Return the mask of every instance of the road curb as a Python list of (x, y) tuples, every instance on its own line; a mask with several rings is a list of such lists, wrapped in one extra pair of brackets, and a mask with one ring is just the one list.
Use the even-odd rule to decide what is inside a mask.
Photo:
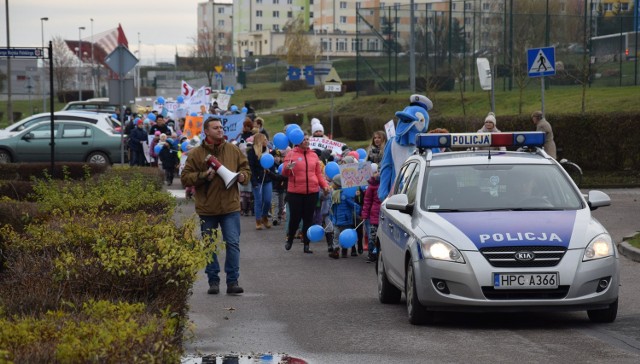
[(636, 232), (636, 233), (630, 236), (623, 238), (622, 242), (618, 244), (618, 248), (621, 254), (632, 260), (636, 262), (640, 262), (640, 249), (633, 247), (626, 241), (631, 239), (636, 236), (640, 232)]

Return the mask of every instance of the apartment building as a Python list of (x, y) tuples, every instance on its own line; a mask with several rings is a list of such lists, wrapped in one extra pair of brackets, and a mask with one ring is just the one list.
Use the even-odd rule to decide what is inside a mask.
[(233, 5), (230, 0), (210, 0), (205, 3), (199, 3), (197, 9), (197, 41), (199, 45), (202, 42), (211, 42), (212, 46), (216, 48), (216, 53), (223, 57), (231, 57), (233, 49)]

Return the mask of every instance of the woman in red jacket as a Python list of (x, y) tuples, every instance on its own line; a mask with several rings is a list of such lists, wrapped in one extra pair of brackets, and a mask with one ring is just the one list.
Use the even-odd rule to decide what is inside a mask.
[(287, 238), (285, 249), (290, 251), (296, 231), (301, 219), (303, 223), (302, 234), (305, 253), (312, 253), (309, 247), (309, 240), (307, 236), (307, 230), (312, 225), (314, 209), (317, 203), (318, 193), (321, 188), (325, 193), (329, 193), (329, 187), (323, 173), (322, 166), (317, 155), (313, 150), (309, 148), (309, 135), (305, 133), (304, 139), (287, 154), (284, 160), (284, 166), (282, 172), (283, 176), (288, 177), (287, 194), (288, 207), (290, 215)]
[(377, 191), (380, 183), (379, 174), (377, 170), (377, 164), (376, 169), (368, 182), (368, 186), (365, 192), (364, 200), (361, 217), (365, 222), (365, 226), (368, 227), (368, 260), (371, 262), (375, 262), (377, 258), (376, 240), (379, 221), (380, 207), (381, 202), (379, 199)]

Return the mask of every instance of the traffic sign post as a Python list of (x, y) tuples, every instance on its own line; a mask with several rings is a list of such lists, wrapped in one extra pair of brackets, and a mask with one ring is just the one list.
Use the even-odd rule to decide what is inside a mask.
[(544, 76), (552, 76), (556, 74), (555, 65), (555, 47), (544, 47), (542, 48), (533, 48), (527, 50), (527, 68), (529, 77), (541, 77), (541, 103), (542, 101), (541, 111), (544, 116), (544, 91), (545, 87), (544, 80)]
[(334, 94), (337, 92), (341, 92), (342, 88), (342, 82), (335, 69), (332, 67), (324, 82), (324, 88), (325, 92), (330, 92), (331, 94), (330, 126), (331, 139), (333, 137), (333, 122), (334, 100)]
[[(121, 44), (120, 44), (105, 58), (105, 62), (111, 70), (118, 74), (119, 84), (119, 106), (121, 110), (120, 116), (124, 119), (125, 114), (124, 97), (124, 78), (127, 73), (136, 66), (139, 61), (128, 49)], [(124, 165), (124, 127), (125, 120), (121, 120), (121, 164)]]

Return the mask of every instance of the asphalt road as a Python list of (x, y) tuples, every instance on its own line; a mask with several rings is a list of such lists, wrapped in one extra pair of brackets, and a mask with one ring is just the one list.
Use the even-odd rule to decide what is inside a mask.
[[(256, 232), (253, 217), (242, 217), (240, 284), (247, 292), (240, 296), (206, 295), (207, 283), (205, 275), (201, 272), (190, 301), (190, 319), (194, 322), (193, 337), (185, 343), (186, 353), (196, 356), (231, 353), (249, 355), (261, 353), (286, 354), (303, 359), (310, 363), (391, 363), (528, 362), (563, 363), (574, 362), (597, 363), (640, 363), (640, 279), (640, 264), (621, 256), (621, 292), (618, 318), (613, 324), (591, 324), (585, 312), (496, 314), (452, 313), (442, 314), (438, 323), (432, 326), (413, 326), (408, 323), (404, 303), (397, 305), (384, 305), (378, 302), (374, 266), (365, 262), (364, 256), (337, 260), (328, 258), (324, 241), (311, 244), (315, 254), (303, 254), (301, 243), (297, 240), (291, 251), (284, 251), (284, 230), (282, 226)], [(640, 190), (604, 190), (612, 197), (612, 206), (595, 210), (595, 215), (609, 230), (616, 242), (640, 229)], [(183, 203), (176, 215), (177, 220), (193, 215), (193, 202)]]

